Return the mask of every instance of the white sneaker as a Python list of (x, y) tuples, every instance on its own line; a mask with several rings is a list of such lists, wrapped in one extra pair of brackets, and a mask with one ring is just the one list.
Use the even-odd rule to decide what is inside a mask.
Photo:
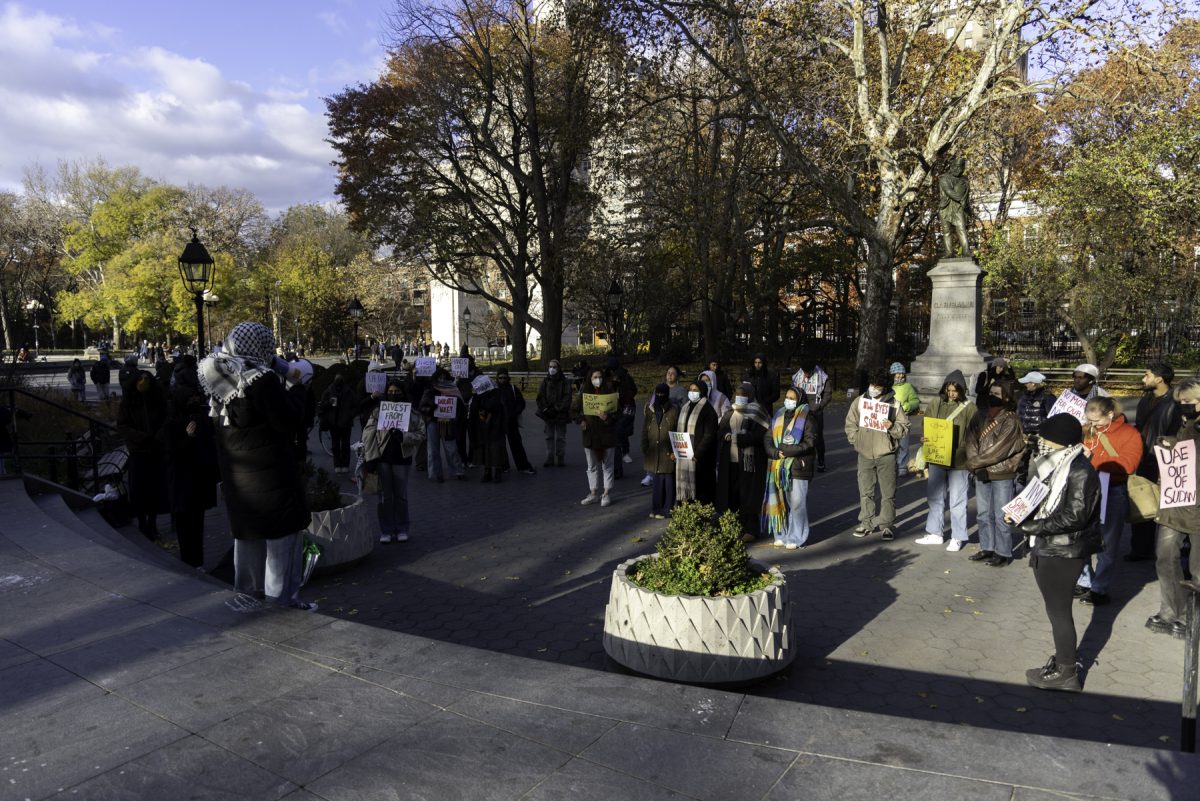
[(625, 454), (621, 460), (626, 464), (630, 464), (634, 462), (633, 458), (629, 454)]
[(381, 543), (390, 543), (392, 540), (392, 535), (384, 533), (380, 536), (379, 541)]
[(963, 550), (966, 543), (962, 541), (951, 539), (947, 545), (946, 550), (950, 552), (957, 552)]
[(800, 546), (795, 543), (789, 543), (785, 545), (785, 550), (797, 550)]
[(919, 545), (943, 545), (945, 541), (942, 536), (930, 533), (928, 533), (923, 536), (916, 539), (915, 542)]
[(600, 500), (600, 505), (605, 508), (611, 504), (610, 497), (605, 493)]
[(776, 539), (772, 544), (776, 547), (781, 547), (785, 545), (785, 544), (784, 540), (780, 539)]
[(644, 487), (650, 487), (653, 483), (653, 477), (648, 474), (642, 479), (641, 484)]
[(599, 497), (593, 494), (589, 494), (589, 496), (587, 496), (581, 501), (581, 505), (588, 505), (596, 503), (600, 500)]
[(400, 533), (395, 535), (394, 540), (396, 542), (404, 542), (408, 541), (409, 537), (407, 533)]

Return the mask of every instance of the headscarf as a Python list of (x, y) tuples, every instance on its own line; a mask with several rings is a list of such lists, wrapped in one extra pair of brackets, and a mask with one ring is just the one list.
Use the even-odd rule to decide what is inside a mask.
[(723, 419), (727, 413), (731, 410), (731, 404), (729, 400), (717, 387), (717, 378), (715, 372), (711, 370), (704, 370), (699, 375), (708, 377), (708, 391), (707, 398), (717, 414), (719, 420)]
[(198, 370), (201, 385), (210, 398), (210, 416), (220, 419), (225, 426), (229, 424), (226, 409), (229, 402), (244, 396), (249, 386), (264, 375), (270, 373), (274, 352), (274, 342), (272, 332), (266, 326), (255, 322), (243, 322), (235, 326), (228, 335), (221, 351), (212, 353), (200, 363)]
[[(670, 404), (670, 387), (665, 383), (661, 383), (655, 386), (654, 391), (651, 395), (648, 406), (655, 413), (656, 421), (661, 423), (662, 418)], [(660, 394), (665, 398), (666, 402), (664, 406), (660, 407), (656, 405), (656, 400)]]
[(197, 364), (194, 356), (188, 354), (175, 363), (172, 374), (172, 382), (174, 386), (186, 388), (196, 392), (200, 392), (199, 376), (197, 370)]

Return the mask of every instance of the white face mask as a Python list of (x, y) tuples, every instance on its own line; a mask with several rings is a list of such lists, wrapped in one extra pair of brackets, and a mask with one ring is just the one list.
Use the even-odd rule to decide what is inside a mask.
[(744, 396), (735, 396), (733, 406), (736, 408), (744, 408), (748, 403), (748, 398)]
[(699, 391), (688, 391), (688, 397), (689, 401), (694, 403), (699, 401), (701, 396)]
[(794, 411), (798, 405), (798, 401), (792, 398), (786, 398), (784, 401), (784, 408), (789, 411)]
[(591, 382), (594, 387), (598, 388), (602, 385), (602, 378), (593, 378)]
[(556, 367), (550, 367), (548, 370), (548, 374), (551, 376), (557, 375), (558, 373), (558, 368)]
[(879, 398), (882, 394), (882, 389), (878, 387), (870, 386), (868, 392), (869, 396), (872, 398)]

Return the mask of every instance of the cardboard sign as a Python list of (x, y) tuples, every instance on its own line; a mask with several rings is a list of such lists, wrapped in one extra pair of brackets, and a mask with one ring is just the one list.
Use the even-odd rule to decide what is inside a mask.
[(451, 375), (456, 378), (467, 378), (469, 375), (469, 359), (460, 357), (455, 357), (450, 359), (451, 367)]
[(864, 397), (860, 400), (859, 413), (859, 428), (887, 432), (890, 428), (889, 414), (892, 406), (887, 402), (874, 400)]
[(390, 430), (408, 431), (411, 414), (411, 403), (405, 402), (394, 402), (382, 401), (380, 407), (377, 422), (377, 431)]
[(1068, 414), (1076, 418), (1082, 424), (1086, 423), (1086, 411), (1087, 400), (1068, 390), (1060, 395), (1050, 411), (1049, 416), (1062, 413)]
[(618, 394), (614, 393), (600, 395), (586, 392), (581, 394), (582, 400), (582, 406), (584, 415), (591, 416), (596, 416), (602, 413), (615, 413), (618, 408)]
[(1003, 513), (1011, 518), (1014, 524), (1019, 524), (1037, 509), (1049, 493), (1049, 489), (1043, 481), (1034, 480), (1018, 495), (1002, 508)]
[(924, 436), (925, 440), (923, 444), (926, 462), (945, 467), (951, 467), (954, 452), (955, 426), (952, 420), (926, 417), (924, 421)]
[(1196, 478), (1197, 456), (1195, 440), (1183, 440), (1170, 449), (1156, 445), (1154, 449), (1160, 472), (1160, 509), (1194, 506), (1197, 501), (1197, 482)]
[(368, 394), (378, 393), (382, 393), (386, 390), (387, 380), (387, 374), (381, 371), (370, 371), (365, 376), (365, 389)]
[(453, 396), (445, 396), (439, 395), (436, 399), (436, 406), (434, 414), (435, 419), (446, 420), (454, 420), (457, 415), (457, 408), (458, 398)]
[(429, 377), (433, 375), (437, 366), (437, 361), (436, 357), (417, 357), (415, 360), (414, 375), (420, 377)]
[(690, 460), (694, 459), (694, 452), (692, 438), (691, 434), (684, 432), (673, 432), (669, 432), (672, 449), (677, 460)]

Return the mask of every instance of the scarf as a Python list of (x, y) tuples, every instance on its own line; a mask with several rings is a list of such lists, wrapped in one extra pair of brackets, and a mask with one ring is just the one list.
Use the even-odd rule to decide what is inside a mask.
[(249, 386), (263, 376), (271, 372), (271, 365), (274, 354), (274, 340), (270, 329), (260, 323), (244, 322), (234, 327), (226, 339), (222, 351), (212, 353), (201, 362), (198, 369), (200, 383), (210, 400), (210, 416), (219, 420), (221, 425), (229, 425), (227, 405), (235, 399), (244, 397)]
[(687, 460), (677, 460), (676, 465), (676, 494), (679, 501), (696, 500), (696, 473), (699, 454), (695, 452), (696, 438), (695, 431), (698, 419), (703, 408), (708, 401), (703, 397), (698, 401), (685, 403), (680, 412), (676, 430), (681, 433), (687, 433), (691, 436), (693, 447), (693, 459)]
[(707, 400), (716, 413), (719, 420), (725, 417), (732, 407), (728, 398), (718, 389), (717, 382), (717, 378), (715, 372), (711, 370), (704, 370), (700, 375), (708, 377), (708, 391)]
[(1083, 450), (1083, 446), (1079, 444), (1066, 447), (1046, 455), (1036, 457), (1030, 467), (1030, 474), (1038, 480), (1048, 483), (1049, 493), (1034, 514), (1034, 519), (1044, 519), (1058, 509), (1064, 496), (1070, 465)]
[(754, 472), (754, 466), (753, 451), (747, 450), (744, 454), (738, 446), (737, 438), (739, 434), (745, 433), (747, 423), (754, 423), (768, 430), (772, 427), (772, 422), (763, 409), (757, 402), (752, 401), (745, 406), (743, 410), (734, 410), (729, 419), (730, 432), (732, 436), (730, 446), (730, 462), (736, 464), (741, 460), (743, 472)]
[(829, 376), (817, 365), (811, 374), (806, 374), (803, 369), (797, 370), (793, 375), (791, 381), (793, 386), (803, 389), (808, 397), (819, 402)]
[[(765, 490), (761, 523), (767, 534), (777, 539), (786, 531), (788, 510), (787, 505), (787, 496), (791, 480), (791, 468), (795, 457), (785, 457), (778, 459), (770, 459), (768, 463), (768, 476)], [(801, 441), (805, 427), (809, 407), (804, 405), (794, 412), (785, 430), (786, 409), (777, 412), (771, 427), (772, 442), (777, 449), (783, 444), (785, 438), (790, 437), (793, 443)]]

